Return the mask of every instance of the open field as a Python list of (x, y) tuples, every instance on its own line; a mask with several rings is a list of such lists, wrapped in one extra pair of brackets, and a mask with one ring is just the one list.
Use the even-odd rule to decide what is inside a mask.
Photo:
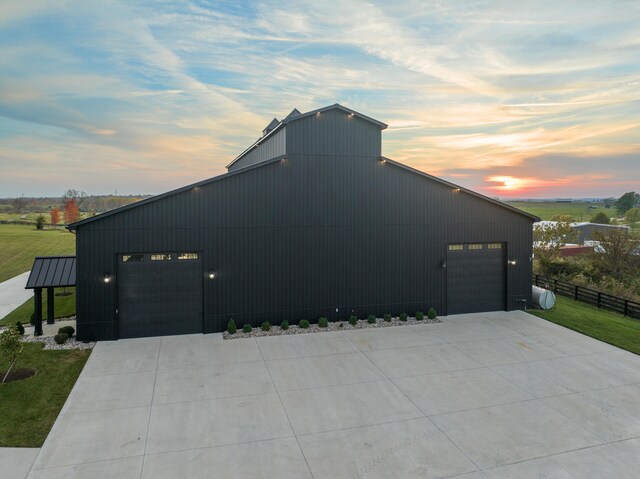
[(37, 230), (32, 226), (0, 225), (0, 269), (0, 282), (27, 271), (31, 268), (35, 256), (58, 255), (75, 255), (75, 235), (65, 230)]
[[(551, 220), (552, 216), (560, 214), (573, 216), (576, 221), (588, 221), (599, 212), (603, 212), (610, 217), (616, 217), (617, 215), (615, 208), (605, 208), (602, 203), (593, 203), (587, 202), (573, 203), (539, 202), (511, 201), (505, 201), (505, 203), (537, 216), (544, 220)], [(596, 208), (589, 208), (594, 205)]]
[[(47, 225), (51, 222), (51, 217), (50, 212), (41, 212), (43, 213), (38, 212), (24, 213), (19, 214), (17, 213), (0, 213), (0, 221), (27, 221), (35, 223), (39, 216), (43, 216)], [(95, 213), (89, 212), (79, 212), (79, 219), (84, 219), (95, 215)], [(61, 223), (63, 223), (63, 212), (61, 212), (60, 219)]]
[[(0, 397), (2, 397), (2, 412), (0, 416), (0, 447), (41, 447), (90, 354), (88, 350), (43, 351), (43, 344), (25, 343), (23, 353), (19, 356), (16, 367), (37, 369), (37, 374), (29, 378), (0, 385)], [(0, 359), (0, 371), (6, 371), (8, 365)]]
[(550, 310), (531, 310), (530, 313), (547, 320), (574, 330), (586, 335), (640, 355), (640, 320), (631, 319), (618, 314), (599, 309), (561, 296), (557, 296), (557, 306)]
[[(75, 288), (72, 287), (68, 288), (55, 288), (56, 293), (65, 291), (73, 293), (65, 296), (54, 296), (55, 310), (55, 318), (61, 318), (75, 315), (76, 311), (76, 303)], [(0, 318), (0, 326), (12, 325), (19, 321), (24, 325), (29, 325), (31, 316), (34, 311), (34, 300), (32, 296), (29, 300), (3, 318)], [(47, 295), (45, 289), (42, 296), (43, 301), (42, 308), (43, 320), (46, 320), (47, 310)]]

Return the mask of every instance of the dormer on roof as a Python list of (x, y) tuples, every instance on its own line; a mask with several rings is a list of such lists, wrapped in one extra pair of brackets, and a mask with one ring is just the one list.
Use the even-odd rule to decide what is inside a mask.
[(279, 120), (277, 118), (273, 118), (271, 122), (262, 130), (262, 137), (264, 137), (273, 130), (280, 124)]

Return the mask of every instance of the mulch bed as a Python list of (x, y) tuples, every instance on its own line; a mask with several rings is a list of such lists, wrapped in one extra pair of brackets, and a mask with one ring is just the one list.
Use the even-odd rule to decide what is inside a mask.
[[(25, 368), (20, 368), (16, 369), (13, 369), (9, 374), (5, 381), (7, 383), (24, 379), (34, 376), (37, 372), (37, 369)], [(0, 382), (4, 376), (6, 371), (2, 371), (0, 374)]]

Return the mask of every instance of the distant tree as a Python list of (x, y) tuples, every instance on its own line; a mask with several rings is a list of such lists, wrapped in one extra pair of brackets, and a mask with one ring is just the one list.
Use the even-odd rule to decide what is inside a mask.
[(592, 223), (599, 224), (610, 224), (610, 219), (608, 215), (607, 216), (604, 212), (600, 212), (595, 215), (595, 216), (591, 218), (590, 222)]
[(551, 220), (554, 221), (564, 222), (568, 223), (575, 222), (575, 218), (573, 216), (564, 214), (557, 214), (552, 217)]
[(635, 223), (639, 222), (640, 220), (640, 209), (639, 207), (635, 207), (628, 210), (625, 215), (625, 221), (631, 225), (633, 227)]
[(25, 198), (23, 197), (16, 197), (12, 202), (12, 206), (14, 213), (18, 213), (16, 214), (22, 213), (27, 203)]
[(64, 204), (64, 217), (66, 225), (76, 222), (79, 218), (79, 209), (77, 204), (74, 199), (67, 199)]
[(73, 189), (69, 189), (65, 191), (62, 199), (64, 204), (65, 203), (70, 200), (73, 200), (77, 206), (79, 211), (83, 207), (86, 200), (87, 200), (87, 196), (84, 191), (80, 191)]
[(615, 206), (620, 216), (624, 216), (626, 212), (630, 209), (640, 205), (640, 194), (633, 192), (627, 192), (620, 197), (615, 203)]
[(60, 211), (57, 207), (53, 207), (55, 208), (52, 208), (50, 213), (51, 219), (51, 223), (52, 225), (56, 225), (59, 223), (60, 219)]
[(615, 204), (616, 200), (615, 198), (607, 198), (603, 200), (604, 206), (604, 207), (608, 209), (612, 207)]
[(38, 230), (42, 230), (44, 227), (45, 219), (43, 215), (39, 215), (36, 220), (36, 229)]
[(594, 231), (594, 237), (599, 244), (598, 252), (594, 256), (594, 264), (600, 270), (601, 274), (608, 275), (618, 280), (623, 280), (630, 269), (634, 267), (633, 254), (638, 245), (638, 241), (629, 234), (625, 228), (610, 228), (609, 231)]
[(577, 235), (568, 222), (559, 222), (555, 224), (535, 224), (533, 231), (533, 248), (535, 256), (541, 259), (549, 259), (557, 256), (561, 247), (568, 243), (575, 241)]

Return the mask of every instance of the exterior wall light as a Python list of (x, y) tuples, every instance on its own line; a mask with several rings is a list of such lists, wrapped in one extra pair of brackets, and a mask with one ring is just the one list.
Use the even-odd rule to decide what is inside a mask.
[(452, 191), (456, 192), (460, 192), (461, 191), (460, 188), (456, 188)]
[(447, 268), (447, 264), (446, 261), (442, 261), (441, 266), (444, 270), (445, 269)]
[(349, 119), (351, 119), (356, 115), (353, 113), (349, 113), (348, 116)]
[(508, 264), (512, 266), (515, 266), (516, 264), (516, 260), (512, 259), (513, 260), (508, 260)]
[(381, 161), (381, 163), (386, 163), (386, 159), (382, 158)]
[(317, 112), (316, 114), (316, 118), (317, 116), (318, 118), (321, 116), (321, 112)]
[(209, 279), (214, 279), (215, 277), (215, 273), (213, 272), (209, 272), (208, 275)]
[(111, 281), (111, 277), (108, 273), (104, 275), (103, 280), (105, 284), (109, 284)]

